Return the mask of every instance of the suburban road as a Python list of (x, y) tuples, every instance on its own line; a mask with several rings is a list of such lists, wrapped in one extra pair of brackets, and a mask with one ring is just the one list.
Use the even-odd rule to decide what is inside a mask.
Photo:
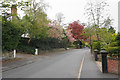
[(21, 67), (4, 72), (3, 73), (3, 78), (117, 78), (117, 76), (115, 75), (109, 74), (105, 74), (101, 73), (95, 62), (92, 58), (90, 54), (90, 50), (87, 48), (83, 48), (85, 49), (76, 49), (60, 52), (54, 55), (41, 59), (40, 59), (37, 61), (31, 64), (26, 65)]

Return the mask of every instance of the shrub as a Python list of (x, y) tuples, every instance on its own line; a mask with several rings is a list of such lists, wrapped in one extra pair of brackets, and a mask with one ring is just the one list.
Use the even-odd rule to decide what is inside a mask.
[(120, 33), (118, 33), (115, 39), (116, 40), (111, 41), (111, 42), (106, 49), (108, 51), (110, 56), (113, 57), (111, 56), (116, 56), (120, 55)]
[(102, 47), (104, 50), (107, 45), (107, 43), (105, 42), (100, 42), (101, 49)]
[(72, 44), (74, 44), (76, 48), (82, 48), (83, 46), (83, 45), (82, 41), (78, 40), (79, 41), (74, 41), (74, 43)]
[(38, 48), (42, 50), (48, 50), (56, 48), (61, 48), (62, 43), (60, 43), (60, 40), (56, 38), (52, 38), (48, 37), (48, 38), (34, 39), (31, 40), (30, 45), (31, 46), (36, 47), (34, 48)]
[(35, 52), (35, 48), (30, 46), (24, 45), (19, 45), (17, 48), (18, 53), (19, 52), (22, 52), (30, 54), (34, 54)]
[(118, 36), (117, 34), (116, 39), (118, 46), (120, 46), (120, 33), (118, 33)]
[(29, 44), (28, 43), (29, 38), (23, 38), (21, 39), (19, 44), (17, 48), (18, 50), (19, 51), (27, 53), (34, 53), (35, 51), (34, 52), (35, 48), (37, 48), (41, 50), (49, 50), (59, 48), (65, 48), (66, 42), (65, 41), (67, 40), (62, 39), (64, 40), (55, 39), (57, 38), (53, 38), (47, 37), (49, 38), (45, 38), (35, 39), (35, 38), (31, 40)]
[[(10, 50), (10, 51), (14, 49), (18, 46), (19, 41), (21, 38), (22, 33), (22, 29), (23, 28), (19, 27), (19, 25), (14, 23), (12, 20), (12, 22), (10, 21), (5, 20), (7, 19), (3, 19), (2, 28), (2, 50)], [(16, 22), (17, 22), (17, 21), (16, 20)]]
[(98, 41), (94, 41), (96, 42), (93, 42), (92, 46), (93, 50), (97, 49), (99, 52), (99, 54), (101, 49), (100, 42)]
[(111, 42), (110, 45), (111, 47), (118, 46), (118, 42)]
[(105, 50), (108, 52), (111, 57), (113, 56), (117, 56), (118, 55), (119, 47), (109, 47)]

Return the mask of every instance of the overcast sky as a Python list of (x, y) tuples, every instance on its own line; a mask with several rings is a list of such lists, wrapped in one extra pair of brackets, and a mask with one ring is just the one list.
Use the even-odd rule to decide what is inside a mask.
[[(50, 7), (48, 8), (46, 12), (48, 16), (48, 18), (53, 20), (57, 17), (55, 15), (60, 12), (61, 13), (63, 13), (65, 18), (63, 22), (64, 23), (66, 24), (74, 21), (79, 20), (81, 22), (85, 22), (86, 24), (87, 20), (86, 17), (84, 15), (85, 11), (84, 9), (87, 2), (91, 0), (43, 0), (48, 4), (49, 4)], [(107, 0), (107, 1), (110, 6), (110, 12), (111, 18), (115, 19), (114, 20), (113, 23), (113, 27), (114, 25), (115, 29), (118, 29), (118, 1), (120, 1), (120, 0)], [(22, 14), (21, 10), (20, 12), (19, 10), (20, 14)], [(98, 1), (102, 1), (100, 0), (95, 0)]]

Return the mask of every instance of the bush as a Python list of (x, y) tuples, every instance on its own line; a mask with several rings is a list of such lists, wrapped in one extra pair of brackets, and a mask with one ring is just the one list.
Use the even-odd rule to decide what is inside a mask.
[(89, 43), (86, 42), (85, 45), (85, 47), (90, 47)]
[(92, 48), (93, 50), (97, 49), (100, 54), (100, 52), (101, 48), (100, 43), (99, 41), (96, 41), (92, 43)]
[(120, 33), (118, 33), (118, 36), (117, 34), (116, 39), (118, 46), (120, 46)]
[[(17, 45), (18, 47), (19, 41), (21, 38), (22, 32), (22, 28), (19, 27), (19, 25), (14, 23), (15, 22), (8, 21), (5, 19), (3, 19), (2, 28), (2, 50), (6, 50), (10, 51), (14, 49), (16, 49)], [(16, 22), (17, 22), (17, 21), (16, 20)]]
[(118, 54), (118, 52), (120, 48), (118, 47), (109, 47), (105, 50), (109, 53), (110, 56), (117, 56)]
[(82, 41), (78, 40), (79, 41), (76, 41), (73, 43), (77, 49), (84, 47), (83, 46), (83, 45)]
[(60, 46), (64, 43), (62, 42), (61, 44), (61, 41), (59, 39), (53, 38), (48, 37), (48, 38), (34, 39), (31, 40), (30, 45), (30, 46), (34, 46), (32, 47), (38, 48), (42, 50), (48, 50), (56, 48), (61, 48), (63, 46)]
[(109, 53), (110, 56), (113, 57), (111, 56), (116, 56), (120, 55), (120, 33), (118, 33), (114, 41), (111, 41), (111, 42), (106, 49)]
[(110, 45), (111, 47), (118, 46), (118, 42), (111, 42)]
[(105, 49), (107, 45), (107, 43), (105, 42), (100, 42), (100, 44), (101, 48)]
[(18, 53), (19, 52), (22, 52), (30, 54), (34, 54), (35, 52), (35, 48), (30, 46), (24, 45), (19, 45), (17, 48)]
[(32, 53), (32, 55), (35, 51), (34, 52), (35, 48), (37, 48), (41, 50), (49, 50), (59, 48), (65, 48), (66, 42), (65, 41), (67, 40), (62, 39), (64, 40), (55, 39), (57, 38), (53, 38), (47, 37), (49, 38), (34, 39), (31, 40), (29, 44), (28, 43), (29, 38), (23, 38), (21, 39), (19, 44), (17, 48), (19, 50), (17, 51), (28, 53)]

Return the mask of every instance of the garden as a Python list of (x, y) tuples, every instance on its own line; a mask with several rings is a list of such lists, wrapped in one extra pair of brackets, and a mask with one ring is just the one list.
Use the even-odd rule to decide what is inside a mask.
[[(26, 2), (25, 1), (19, 2), (15, 2), (17, 3), (13, 5), (10, 5), (10, 3), (5, 1), (1, 7), (11, 9), (11, 13), (8, 13), (8, 9), (3, 11), (4, 15), (2, 17), (2, 46), (3, 56), (7, 56), (7, 58), (11, 57), (12, 56), (13, 58), (13, 51), (16, 50), (18, 54), (19, 53), (35, 54), (35, 49), (38, 49), (39, 51), (43, 51), (56, 49), (63, 48), (66, 50), (69, 48), (84, 48), (85, 46), (85, 41), (86, 41), (88, 36), (83, 34), (85, 33), (84, 28), (85, 25), (81, 23), (78, 21), (71, 22), (68, 26), (65, 26), (61, 23), (63, 16), (61, 13), (58, 13), (57, 20), (51, 20), (47, 18), (47, 14), (45, 12), (46, 7), (47, 9), (47, 4), (46, 4), (42, 1), (38, 2), (34, 2), (34, 0), (33, 0)], [(17, 7), (24, 11), (25, 14), (22, 19), (17, 15)], [(64, 26), (65, 27), (67, 28), (65, 30)], [(39, 6), (40, 5), (42, 6)]]

